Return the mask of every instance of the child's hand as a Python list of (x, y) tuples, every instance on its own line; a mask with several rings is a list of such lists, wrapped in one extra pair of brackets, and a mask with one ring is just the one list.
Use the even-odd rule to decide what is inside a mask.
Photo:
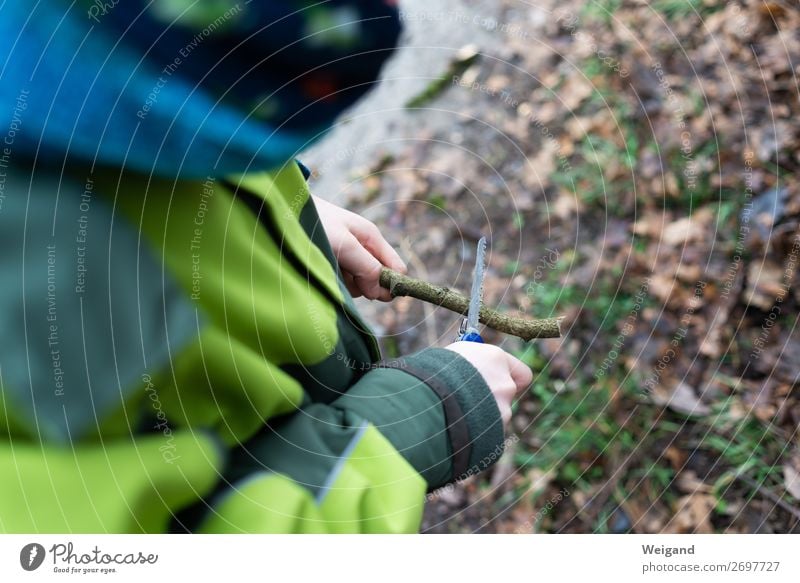
[(521, 361), (494, 345), (470, 342), (456, 342), (444, 348), (456, 352), (469, 361), (483, 377), (496, 400), (504, 425), (507, 425), (511, 417), (511, 405), (516, 395), (525, 389), (531, 384), (533, 377), (531, 369)]
[(353, 297), (364, 296), (372, 300), (391, 301), (390, 292), (379, 285), (380, 269), (385, 266), (402, 273), (407, 271), (406, 265), (385, 239), (375, 224), (360, 216), (314, 196), (313, 198), (322, 224), (341, 269), (345, 285)]

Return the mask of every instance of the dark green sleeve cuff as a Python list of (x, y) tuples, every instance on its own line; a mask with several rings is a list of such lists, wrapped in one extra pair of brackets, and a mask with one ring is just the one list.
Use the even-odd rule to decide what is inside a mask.
[(493, 464), (502, 455), (504, 436), (501, 417), (494, 398), (479, 372), (465, 359), (453, 351), (431, 347), (411, 356), (385, 363), (380, 368), (367, 374), (337, 401), (337, 406), (352, 410), (374, 424), (425, 479), (431, 489), (479, 472)]
[(332, 404), (336, 407), (348, 411), (372, 423), (426, 481), (431, 489), (447, 482), (451, 478), (450, 445), (442, 403), (436, 394), (424, 383), (414, 376), (403, 371), (404, 362), (396, 361), (370, 371)]
[(452, 351), (440, 348), (430, 348), (403, 359), (406, 365), (403, 370), (425, 382), (440, 397), (445, 413), (448, 433), (450, 438), (453, 480), (461, 479), (487, 469), (502, 455), (504, 444), (504, 433), (501, 416), (494, 397), (478, 370), (463, 357)]

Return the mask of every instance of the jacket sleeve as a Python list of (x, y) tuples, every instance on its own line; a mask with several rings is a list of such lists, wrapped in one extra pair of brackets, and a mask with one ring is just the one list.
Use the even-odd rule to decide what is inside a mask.
[(281, 419), (244, 444), (232, 455), (228, 480), (231, 485), (214, 500), (200, 530), (207, 532), (340, 532), (397, 533), (418, 531), (426, 491), (488, 468), (502, 453), (503, 444), (502, 422), (495, 401), (479, 373), (469, 362), (451, 351), (432, 347), (409, 357), (382, 364), (362, 377), (348, 392), (329, 405), (310, 404)]
[(171, 276), (131, 278), (131, 264), (140, 267), (143, 273), (161, 273), (157, 258), (139, 245), (138, 233), (124, 221), (115, 220), (112, 206), (77, 183), (44, 173), (26, 174), (11, 168), (3, 178), (8, 194), (0, 213), (0, 327), (0, 493), (0, 532), (27, 533), (162, 532), (173, 514), (197, 498), (213, 490), (225, 460), (224, 444), (210, 431), (168, 425), (160, 399), (166, 398), (164, 387), (151, 384), (147, 373), (169, 368), (172, 353), (182, 353), (197, 340), (195, 310)]

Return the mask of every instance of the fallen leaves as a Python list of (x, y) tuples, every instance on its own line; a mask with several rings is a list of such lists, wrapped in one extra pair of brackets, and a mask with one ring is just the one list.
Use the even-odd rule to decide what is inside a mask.
[(766, 312), (770, 310), (784, 290), (783, 283), (783, 267), (770, 259), (761, 263), (755, 262), (749, 264), (746, 279), (747, 283), (744, 294), (744, 301), (749, 305), (754, 306)]
[(785, 463), (783, 466), (784, 484), (786, 491), (793, 496), (796, 500), (800, 501), (800, 472), (790, 465)]
[(702, 402), (693, 388), (684, 382), (679, 382), (668, 388), (661, 385), (657, 386), (651, 393), (651, 397), (654, 402), (660, 405), (665, 406), (679, 413), (692, 416), (698, 416), (707, 415), (711, 411), (709, 406)]
[(672, 246), (678, 246), (703, 240), (708, 236), (709, 229), (713, 222), (714, 216), (712, 209), (706, 207), (697, 211), (691, 216), (679, 218), (668, 225), (664, 228), (661, 234), (661, 240), (664, 244)]
[(674, 515), (663, 532), (670, 533), (680, 533), (709, 534), (714, 533), (714, 528), (710, 520), (712, 512), (716, 504), (716, 500), (713, 495), (701, 493), (693, 493), (679, 498), (674, 507)]

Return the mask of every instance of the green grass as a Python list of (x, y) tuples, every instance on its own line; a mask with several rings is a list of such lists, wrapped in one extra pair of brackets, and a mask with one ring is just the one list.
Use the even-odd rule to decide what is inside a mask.
[(446, 210), (447, 201), (445, 197), (441, 194), (436, 192), (431, 192), (428, 197), (427, 200), (428, 203), (440, 210)]
[(608, 444), (609, 432), (616, 428), (605, 423), (601, 411), (608, 402), (607, 391), (587, 386), (575, 391), (559, 392), (554, 389), (555, 384), (547, 371), (538, 371), (531, 392), (539, 410), (533, 430), (543, 445), (535, 451), (525, 451), (520, 447), (515, 461), (521, 467), (536, 467), (547, 471), (555, 469), (558, 481), (576, 485), (581, 488), (588, 488), (592, 481), (602, 477), (601, 475), (584, 475), (588, 469), (585, 458), (587, 453), (594, 457), (602, 452)]
[(611, 22), (614, 13), (619, 9), (622, 4), (622, 0), (593, 0), (585, 4), (581, 12), (582, 20), (586, 22), (598, 22), (603, 24), (607, 24)]
[[(572, 272), (580, 263), (580, 258), (576, 258), (573, 252), (564, 252), (556, 268), (549, 271), (537, 287), (534, 297), (535, 304), (534, 311), (538, 317), (550, 317), (566, 311), (575, 306), (580, 307), (583, 321), (591, 322), (603, 332), (616, 333), (621, 324), (636, 307), (636, 297), (639, 292), (641, 283), (629, 278), (623, 278), (622, 266), (617, 266), (607, 271), (598, 272), (590, 288), (572, 281)], [(646, 298), (641, 308), (652, 304), (652, 300)]]
[[(657, 407), (645, 407), (640, 415), (632, 417), (625, 427), (616, 422), (612, 397), (616, 381), (591, 382), (587, 379), (565, 386), (563, 382), (550, 376), (546, 365), (540, 369), (543, 360), (534, 344), (521, 357), (535, 369), (535, 379), (530, 391), (537, 412), (531, 431), (536, 447), (519, 446), (514, 461), (521, 468), (535, 468), (555, 473), (554, 482), (571, 490), (578, 490), (588, 493), (596, 493), (598, 486), (614, 479), (622, 483), (625, 478), (637, 476), (644, 464), (635, 466), (623, 476), (613, 476), (612, 457), (618, 462), (636, 453), (638, 448), (647, 447), (640, 438), (646, 434), (657, 435), (664, 432), (653, 425), (653, 418), (657, 411)], [(603, 508), (598, 509), (599, 514), (595, 528), (599, 533), (608, 531), (607, 522), (616, 503), (609, 499)], [(670, 468), (657, 467), (648, 472), (663, 491), (673, 477)], [(638, 389), (631, 383), (625, 383), (621, 390), (628, 396)], [(522, 443), (531, 443), (530, 435)]]
[[(534, 343), (518, 354), (534, 371), (535, 379), (530, 391), (536, 412), (531, 428), (516, 451), (515, 464), (521, 468), (534, 468), (555, 473), (554, 482), (571, 490), (576, 489), (593, 496), (599, 486), (610, 480), (615, 481), (614, 495), (598, 512), (594, 531), (609, 533), (615, 506), (632, 493), (624, 491), (625, 484), (637, 484), (648, 500), (673, 507), (685, 492), (677, 489), (675, 469), (664, 459), (655, 457), (660, 450), (655, 443), (672, 443), (681, 450), (704, 452), (706, 457), (716, 461), (716, 466), (704, 466), (709, 475), (699, 477), (711, 485), (716, 501), (715, 512), (722, 516), (744, 487), (754, 497), (757, 491), (738, 480), (742, 476), (775, 492), (782, 493), (782, 469), (779, 461), (790, 446), (776, 430), (770, 430), (753, 417), (741, 419), (734, 415), (726, 401), (716, 407), (713, 413), (701, 418), (689, 418), (661, 408), (643, 399), (638, 384), (629, 377), (623, 381), (622, 370), (598, 381), (580, 377), (580, 367), (576, 365), (576, 379), (567, 383), (550, 375), (547, 362)], [(621, 475), (615, 475), (612, 459), (618, 464), (630, 456), (639, 456)], [(612, 394), (618, 386), (622, 396), (617, 395), (617, 406), (613, 405)], [(635, 403), (639, 404), (634, 416), (627, 416)], [(602, 359), (603, 353), (589, 358)], [(620, 416), (620, 407), (626, 414)]]
[[(666, 156), (668, 167), (678, 179), (679, 193), (677, 197), (666, 197), (665, 206), (671, 209), (682, 210), (689, 214), (706, 204), (723, 200), (726, 192), (712, 186), (711, 181), (714, 172), (702, 171), (709, 159), (713, 168), (717, 168), (718, 152), (718, 145), (714, 140), (699, 145), (696, 149), (692, 150), (687, 157), (678, 149), (674, 149), (668, 152)], [(689, 163), (694, 163), (694, 177), (693, 181), (686, 175), (686, 171), (690, 169)]]
[[(724, 8), (724, 3), (719, 3), (710, 6), (705, 0), (651, 0), (649, 4), (651, 10), (663, 15), (668, 21), (675, 21), (685, 19), (697, 15), (705, 17)], [(623, 0), (592, 0), (585, 4), (580, 13), (580, 23), (586, 25), (594, 23), (605, 25), (609, 25), (614, 17), (614, 14), (622, 8)]]
[(724, 3), (718, 3), (718, 5), (709, 5), (703, 0), (652, 0), (650, 5), (654, 10), (662, 14), (669, 20), (676, 20), (685, 19), (694, 15), (698, 14), (703, 17), (713, 13), (724, 8)]
[(703, 419), (702, 423), (707, 432), (698, 443), (698, 447), (704, 448), (719, 456), (723, 470), (715, 482), (715, 491), (721, 493), (739, 476), (746, 476), (758, 483), (769, 485), (782, 485), (782, 466), (780, 461), (792, 447), (780, 434), (754, 417), (748, 417), (742, 420), (731, 414), (728, 403), (721, 403), (714, 414)]

